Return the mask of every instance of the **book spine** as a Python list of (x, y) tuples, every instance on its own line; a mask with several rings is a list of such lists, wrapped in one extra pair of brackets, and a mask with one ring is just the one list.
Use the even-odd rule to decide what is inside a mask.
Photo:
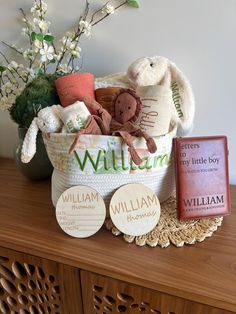
[(180, 211), (181, 204), (180, 200), (181, 190), (180, 177), (179, 160), (179, 155), (178, 144), (179, 140), (180, 139), (176, 138), (174, 140), (174, 150), (175, 168), (175, 176), (176, 194), (177, 209), (177, 215), (178, 219), (181, 219), (181, 209)]

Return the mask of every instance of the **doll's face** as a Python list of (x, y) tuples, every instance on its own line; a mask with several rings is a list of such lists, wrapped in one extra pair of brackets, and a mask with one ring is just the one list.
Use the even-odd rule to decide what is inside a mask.
[(130, 120), (130, 119), (134, 117), (136, 111), (137, 105), (137, 101), (134, 96), (133, 96), (127, 92), (123, 92), (125, 93), (120, 94), (117, 98), (114, 105), (115, 109), (115, 120), (120, 123), (123, 124)]

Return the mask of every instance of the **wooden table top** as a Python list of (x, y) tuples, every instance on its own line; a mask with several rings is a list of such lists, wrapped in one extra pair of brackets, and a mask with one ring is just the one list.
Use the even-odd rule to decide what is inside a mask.
[(212, 237), (200, 243), (179, 248), (171, 246), (165, 249), (159, 248), (139, 247), (134, 244), (128, 244), (120, 237), (115, 237), (103, 228), (95, 235), (86, 239), (78, 239), (70, 237), (63, 233), (56, 221), (54, 208), (51, 202), (50, 180), (38, 182), (25, 179), (16, 169), (12, 160), (0, 158), (0, 246), (49, 259), (118, 279), (149, 288), (213, 306), (236, 312), (236, 187), (231, 187), (232, 214), (224, 218), (223, 224)]

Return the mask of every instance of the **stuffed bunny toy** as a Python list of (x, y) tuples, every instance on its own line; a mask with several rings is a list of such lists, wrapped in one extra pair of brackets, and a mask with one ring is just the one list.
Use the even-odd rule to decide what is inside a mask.
[(171, 116), (177, 125), (179, 135), (183, 135), (188, 133), (192, 129), (195, 110), (194, 98), (191, 87), (188, 81), (183, 74), (177, 67), (174, 63), (168, 60), (167, 58), (159, 56), (150, 57), (150, 58), (146, 57), (140, 58), (133, 62), (129, 67), (127, 73), (128, 78), (133, 86), (136, 88), (138, 87), (151, 86), (159, 86), (165, 78), (166, 75), (169, 71), (170, 78), (169, 87), (173, 88), (172, 89), (172, 93), (173, 103), (175, 110), (171, 111), (175, 114)]
[(52, 105), (54, 106), (47, 107), (39, 111), (37, 117), (34, 118), (25, 136), (22, 148), (21, 157), (21, 161), (24, 163), (28, 163), (34, 156), (36, 152), (36, 141), (37, 135), (39, 130), (45, 133), (58, 132), (62, 129), (63, 124), (59, 116), (59, 109), (60, 105)]

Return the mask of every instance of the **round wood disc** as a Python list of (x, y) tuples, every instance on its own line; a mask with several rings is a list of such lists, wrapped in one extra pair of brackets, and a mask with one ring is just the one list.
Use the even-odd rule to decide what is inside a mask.
[(104, 201), (99, 193), (95, 190), (87, 186), (76, 186), (68, 189), (61, 195), (57, 203), (56, 208), (56, 216), (58, 223), (64, 232), (71, 236), (79, 238), (83, 238), (88, 237), (96, 233), (102, 226), (105, 220), (106, 213), (106, 209)]
[(157, 224), (159, 220), (160, 216), (160, 204), (158, 198), (154, 192), (143, 184), (128, 184), (123, 186), (116, 191), (111, 200), (109, 209), (111, 218), (115, 226), (122, 232), (128, 235), (136, 236), (140, 236), (145, 234), (151, 231)]

